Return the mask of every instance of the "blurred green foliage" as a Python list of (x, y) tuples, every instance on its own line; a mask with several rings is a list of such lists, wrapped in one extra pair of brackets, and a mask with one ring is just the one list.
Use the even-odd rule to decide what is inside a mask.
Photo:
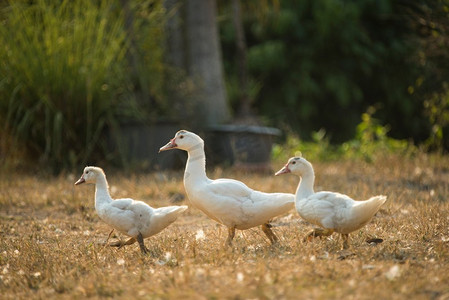
[[(446, 68), (449, 53), (447, 14), (449, 10), (446, 1), (432, 0), (414, 2), (387, 0), (346, 0), (300, 1), (286, 0), (282, 1), (243, 1), (246, 34), (248, 47), (248, 67), (253, 81), (258, 83), (259, 89), (253, 100), (253, 108), (271, 124), (283, 128), (290, 128), (304, 140), (314, 140), (313, 134), (324, 127), (328, 141), (334, 143), (347, 141), (355, 135), (359, 116), (371, 106), (377, 107), (376, 116), (382, 124), (388, 124), (390, 136), (401, 139), (410, 138), (419, 143), (428, 138), (434, 120), (424, 113), (423, 104), (430, 91), (439, 90), (449, 74)], [(234, 40), (235, 36), (231, 20), (223, 17), (221, 32), (227, 78), (234, 78), (237, 73), (233, 58), (235, 54)], [(222, 10), (225, 17), (229, 13), (225, 6)], [(231, 99), (234, 107), (238, 106), (236, 99)], [(434, 26), (432, 30), (422, 29)], [(435, 50), (439, 55), (432, 55)]]
[[(424, 143), (430, 149), (449, 149), (448, 129), (449, 121), (449, 0), (400, 1), (394, 0), (351, 0), (293, 1), (248, 0), (242, 2), (249, 75), (247, 94), (254, 110), (267, 124), (286, 129), (286, 149), (311, 153), (321, 160), (345, 156), (362, 157), (369, 161), (379, 153), (391, 151), (406, 152), (412, 149), (409, 142)], [(125, 1), (113, 0), (86, 1), (11, 0), (0, 3), (0, 163), (5, 163), (9, 158), (27, 155), (56, 171), (103, 160), (120, 162), (120, 149), (112, 153), (106, 137), (111, 136), (120, 141), (117, 128), (126, 121), (152, 122), (162, 117), (171, 117), (176, 107), (187, 107), (173, 102), (187, 97), (167, 97), (174, 90), (181, 95), (192, 89), (189, 79), (174, 75), (164, 63), (165, 21), (170, 12), (166, 12), (160, 0)], [(239, 88), (234, 29), (229, 2), (219, 2), (220, 31), (229, 101), (236, 112), (243, 92)], [(274, 149), (275, 158), (282, 155), (279, 146)]]
[(140, 85), (132, 77), (131, 67), (127, 59), (130, 51), (140, 51), (145, 54), (143, 67), (138, 70), (141, 88), (149, 89), (148, 94), (157, 98), (161, 94), (163, 74), (162, 70), (163, 14), (161, 5), (145, 10), (143, 6), (148, 0), (129, 8), (140, 12), (135, 15), (134, 30), (144, 37), (131, 47), (125, 27), (122, 8), (117, 1), (107, 0), (96, 1), (70, 0), (59, 1), (37, 0), (33, 1), (13, 1), (2, 3), (0, 21), (0, 119), (3, 137), (8, 137), (9, 145), (2, 144), (3, 159), (13, 155), (17, 149), (25, 147), (30, 157), (38, 157), (41, 162), (55, 171), (96, 160), (107, 160), (111, 155), (105, 144), (105, 129), (117, 127), (119, 120), (128, 117), (147, 117), (146, 111), (136, 95)]

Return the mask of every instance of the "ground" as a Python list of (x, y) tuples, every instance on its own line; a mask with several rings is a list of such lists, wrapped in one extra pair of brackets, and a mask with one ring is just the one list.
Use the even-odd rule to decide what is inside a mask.
[[(238, 232), (232, 249), (224, 246), (227, 230), (206, 217), (198, 210), (190, 208), (173, 224), (158, 235), (145, 240), (146, 246), (152, 250), (154, 256), (142, 256), (137, 244), (118, 249), (103, 246), (110, 228), (100, 221), (94, 210), (94, 187), (86, 185), (76, 186), (72, 185), (81, 174), (65, 174), (56, 178), (3, 172), (0, 176), (0, 294), (2, 299), (47, 298), (92, 298), (208, 299), (449, 299), (449, 157), (421, 155), (406, 158), (390, 156), (368, 163), (358, 160), (314, 163), (316, 174), (316, 190), (340, 191), (357, 199), (366, 199), (373, 195), (384, 194), (388, 196), (388, 200), (371, 222), (362, 229), (350, 235), (351, 252), (341, 252), (341, 239), (336, 233), (329, 238), (305, 243), (301, 238), (313, 227), (300, 219), (295, 210), (272, 221), (273, 229), (280, 239), (279, 245), (271, 246), (260, 228)], [(182, 183), (182, 171), (120, 176), (116, 171), (106, 171), (113, 197), (130, 197), (145, 201), (155, 207), (177, 204), (189, 204), (188, 199), (180, 200), (185, 193)], [(292, 175), (254, 174), (236, 170), (215, 168), (208, 171), (210, 178), (225, 177), (239, 179), (253, 188), (268, 192), (294, 192), (299, 179)], [(383, 239), (382, 244), (366, 243), (369, 238)], [(284, 162), (273, 162), (273, 171), (280, 169)], [(127, 237), (116, 235), (114, 239)]]

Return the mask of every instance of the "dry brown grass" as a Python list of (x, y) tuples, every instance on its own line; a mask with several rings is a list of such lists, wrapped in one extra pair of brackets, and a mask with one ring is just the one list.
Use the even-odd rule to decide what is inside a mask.
[[(407, 160), (396, 157), (380, 159), (374, 164), (344, 161), (329, 163), (315, 163), (317, 178), (317, 190), (335, 190), (362, 199), (377, 194), (388, 194), (387, 202), (371, 223), (350, 237), (354, 255), (341, 260), (339, 251), (341, 243), (337, 234), (326, 240), (303, 243), (301, 238), (311, 227), (300, 219), (294, 211), (273, 221), (274, 230), (281, 239), (280, 246), (272, 247), (259, 228), (237, 233), (233, 249), (224, 248), (227, 229), (209, 220), (197, 209), (190, 209), (177, 221), (159, 235), (146, 240), (146, 245), (156, 253), (156, 257), (142, 256), (136, 244), (119, 250), (101, 246), (110, 229), (99, 220), (94, 210), (94, 187), (84, 186), (75, 188), (73, 184), (81, 173), (51, 179), (3, 173), (0, 179), (0, 294), (2, 299), (41, 298), (93, 298), (208, 299), (340, 299), (449, 299), (449, 157), (421, 156)], [(146, 201), (153, 206), (171, 205), (169, 198), (176, 193), (184, 194), (181, 172), (132, 176), (114, 176), (106, 170), (113, 197), (128, 196)], [(217, 169), (209, 172), (210, 177), (230, 177), (240, 179), (252, 187), (269, 192), (280, 191), (294, 192), (299, 179), (293, 176), (260, 175)], [(368, 237), (380, 237), (385, 241), (375, 246), (365, 243)], [(284, 162), (277, 162), (273, 167), (277, 170)], [(202, 229), (206, 238), (200, 239)]]

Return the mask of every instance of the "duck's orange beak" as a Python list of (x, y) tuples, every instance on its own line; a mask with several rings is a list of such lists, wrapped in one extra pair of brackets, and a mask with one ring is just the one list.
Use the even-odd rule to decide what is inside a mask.
[(282, 169), (275, 173), (275, 177), (276, 176), (283, 174), (289, 173), (291, 172), (289, 168), (288, 167), (288, 162)]
[(85, 178), (84, 180), (83, 174), (79, 179), (79, 180), (75, 182), (75, 185), (79, 185), (80, 184), (85, 183)]
[(174, 138), (169, 141), (171, 142), (169, 142), (164, 146), (159, 149), (159, 153), (160, 152), (168, 150), (177, 148), (177, 145), (175, 141), (175, 138)]

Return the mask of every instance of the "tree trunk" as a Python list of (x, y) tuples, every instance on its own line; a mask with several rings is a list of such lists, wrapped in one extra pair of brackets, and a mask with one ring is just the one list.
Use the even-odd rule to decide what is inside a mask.
[(242, 20), (241, 15), (241, 9), (240, 0), (232, 0), (233, 18), (233, 23), (236, 35), (236, 60), (238, 80), (239, 84), (240, 96), (240, 106), (238, 112), (238, 118), (244, 118), (248, 117), (251, 113), (250, 99), (248, 93), (248, 83), (247, 60), (247, 49), (246, 42)]
[(227, 104), (226, 91), (224, 82), (221, 51), (219, 43), (218, 29), (216, 22), (216, 4), (215, 0), (200, 0), (178, 1), (169, 0), (164, 3), (169, 11), (173, 8), (178, 10), (168, 24), (169, 32), (169, 60), (177, 67), (183, 68), (194, 83), (195, 88), (193, 97), (195, 113), (195, 119), (208, 126), (223, 123), (229, 119), (229, 109)]

